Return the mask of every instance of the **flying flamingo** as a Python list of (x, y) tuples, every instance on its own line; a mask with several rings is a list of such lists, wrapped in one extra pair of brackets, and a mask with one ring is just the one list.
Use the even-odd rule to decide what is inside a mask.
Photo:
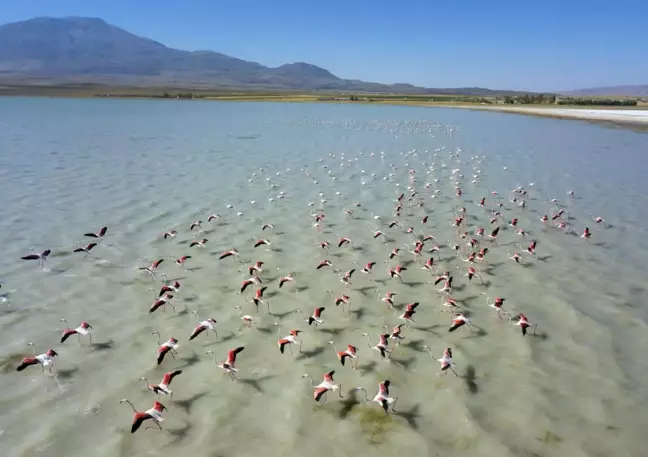
[(528, 319), (524, 314), (520, 313), (513, 319), (517, 319), (518, 320), (512, 324), (518, 326), (521, 328), (522, 335), (524, 336), (527, 334), (527, 330), (529, 327), (533, 327), (533, 335), (535, 335), (537, 324), (531, 324), (528, 320)]
[(337, 306), (342, 305), (342, 309), (344, 310), (344, 305), (346, 304), (347, 305), (349, 310), (350, 310), (350, 297), (346, 295), (341, 295), (340, 297), (336, 297), (334, 301), (335, 305)]
[[(337, 357), (341, 363), (343, 367), (347, 358), (351, 359), (351, 366), (354, 370), (358, 370), (358, 360), (359, 356), (357, 354), (358, 349), (354, 346), (349, 344), (347, 345), (347, 349), (343, 351), (338, 351), (334, 341), (329, 341), (328, 344), (332, 344)], [(353, 360), (356, 360), (354, 365)]]
[(155, 281), (156, 275), (156, 273), (159, 267), (164, 261), (164, 259), (159, 259), (159, 260), (152, 262), (150, 266), (146, 267), (139, 267), (139, 270), (145, 271), (151, 275), (153, 281)]
[(441, 366), (441, 370), (438, 374), (440, 375), (441, 373), (446, 374), (448, 369), (451, 370), (458, 378), (458, 375), (454, 369), (455, 365), (452, 358), (452, 349), (450, 348), (445, 349), (442, 357), (438, 359), (434, 357), (430, 348), (426, 345), (421, 347), (424, 348), (428, 351), (429, 355), (432, 360), (440, 362)]
[(380, 383), (379, 382), (378, 393), (371, 399), (368, 397), (367, 392), (363, 387), (356, 387), (353, 391), (363, 391), (365, 396), (365, 401), (370, 402), (376, 402), (382, 407), (386, 414), (388, 414), (390, 410), (390, 404), (391, 406), (391, 411), (394, 412), (394, 408), (397, 401), (399, 397), (391, 397), (389, 393), (389, 389), (391, 382), (388, 380), (386, 380)]
[(152, 334), (156, 334), (158, 339), (157, 340), (158, 347), (157, 354), (157, 365), (160, 365), (167, 353), (171, 354), (174, 359), (177, 353), (177, 348), (179, 347), (178, 340), (172, 337), (169, 340), (162, 344), (160, 344), (160, 335), (158, 331), (153, 331)]
[[(215, 326), (217, 323), (216, 319), (211, 318), (201, 321), (198, 311), (192, 311), (196, 316), (196, 320), (198, 324), (194, 329), (189, 338), (189, 341), (195, 339), (198, 335), (206, 330), (212, 330), (218, 339), (218, 335)], [(208, 337), (208, 332), (205, 332), (205, 337)]]
[(185, 264), (187, 260), (192, 258), (192, 256), (190, 255), (184, 255), (179, 258), (177, 258), (171, 257), (171, 258), (175, 263), (177, 265), (183, 268), (184, 268)]
[(469, 319), (462, 313), (456, 313), (453, 318), (451, 327), (450, 327), (448, 331), (452, 332), (461, 327), (464, 325), (468, 326), (472, 333), (472, 326)]
[(177, 281), (173, 281), (175, 282), (171, 285), (166, 284), (162, 286), (158, 296), (159, 297), (166, 293), (173, 293), (177, 294), (178, 293), (181, 286), (181, 284)]
[(248, 267), (248, 271), (250, 276), (254, 275), (255, 274), (260, 274), (263, 270), (263, 268), (264, 262), (260, 261), (256, 261), (255, 264)]
[(85, 233), (84, 236), (94, 238), (98, 240), (100, 240), (106, 235), (107, 231), (107, 227), (105, 226), (98, 230), (100, 231), (95, 233), (89, 232), (91, 233)]
[(495, 309), (496, 313), (496, 317), (502, 320), (502, 314), (507, 315), (509, 315), (508, 311), (504, 310), (503, 307), (505, 299), (506, 298), (499, 297), (495, 297), (494, 302), (490, 304), (490, 298), (488, 297), (487, 296), (486, 301), (487, 305), (492, 308)]
[(60, 322), (64, 322), (66, 324), (66, 328), (63, 332), (60, 343), (64, 342), (72, 335), (77, 333), (79, 344), (81, 344), (81, 336), (89, 335), (89, 344), (92, 345), (92, 337), (91, 333), (92, 327), (85, 321), (81, 322), (80, 326), (74, 329), (71, 329), (66, 319), (60, 319)]
[[(302, 351), (302, 347), (303, 341), (299, 337), (300, 330), (296, 330), (294, 329), (290, 331), (288, 336), (281, 337), (281, 330), (279, 326), (277, 332), (279, 338), (277, 343), (280, 351), (283, 355), (285, 346), (288, 345), (288, 346), (292, 355), (292, 344), (299, 344), (299, 353), (303, 352)], [(273, 325), (279, 325), (277, 322)]]
[(234, 309), (236, 309), (238, 312), (241, 319), (241, 320), (245, 322), (248, 328), (251, 328), (251, 325), (256, 322), (252, 316), (243, 314), (243, 311), (241, 306), (237, 305)]
[(240, 290), (241, 295), (249, 286), (254, 284), (259, 285), (262, 283), (261, 279), (257, 276), (253, 276), (248, 279), (243, 281)]
[[(317, 326), (321, 325), (324, 322), (321, 318), (321, 314), (325, 309), (325, 307), (316, 307), (314, 310), (313, 314), (307, 319), (306, 320), (309, 326), (313, 324)], [(302, 311), (298, 309), (297, 312), (302, 313), (304, 313)]]
[(145, 377), (140, 377), (140, 380), (144, 380), (146, 384), (146, 388), (150, 391), (154, 393), (159, 396), (160, 394), (165, 395), (169, 395), (170, 400), (172, 403), (173, 392), (170, 388), (170, 385), (175, 376), (182, 374), (183, 370), (176, 370), (174, 371), (165, 373), (162, 380), (159, 384), (149, 384)]
[(380, 299), (385, 303), (386, 303), (389, 308), (394, 309), (394, 306), (393, 297), (397, 295), (395, 292), (386, 292), (386, 296)]
[[(135, 433), (141, 426), (143, 422), (150, 419), (154, 423), (162, 430), (161, 423), (165, 418), (161, 415), (162, 411), (167, 409), (162, 403), (155, 401), (152, 408), (144, 412), (137, 411), (131, 402), (127, 399), (122, 399), (119, 403), (128, 403), (135, 413), (131, 429), (131, 433)], [(150, 428), (149, 426), (144, 428)]]
[(97, 243), (93, 242), (94, 243), (90, 243), (85, 246), (80, 246), (73, 250), (74, 253), (78, 253), (83, 252), (85, 253), (85, 257), (87, 257), (91, 255), (90, 251), (95, 247), (97, 246)]
[(47, 249), (40, 253), (34, 253), (21, 257), (22, 260), (38, 260), (41, 268), (44, 269), (44, 264), (46, 260), (51, 253), (51, 249)]
[(173, 238), (177, 235), (177, 231), (175, 230), (171, 230), (164, 232), (162, 235), (164, 239)]
[(256, 306), (257, 314), (258, 312), (259, 305), (264, 304), (267, 306), (268, 313), (271, 314), (270, 310), (270, 306), (269, 302), (263, 300), (263, 294), (267, 288), (268, 287), (262, 287), (258, 289), (257, 288), (254, 298), (250, 301)]
[(372, 346), (370, 342), (368, 333), (362, 333), (367, 339), (367, 343), (369, 348), (377, 351), (380, 353), (382, 360), (389, 361), (389, 358), (393, 349), (391, 351), (388, 347), (388, 342), (389, 334), (381, 334), (379, 338), (379, 342)]
[(149, 313), (152, 313), (158, 309), (158, 308), (163, 307), (163, 312), (166, 308), (167, 304), (172, 307), (175, 312), (176, 310), (175, 306), (170, 301), (175, 297), (171, 294), (167, 293), (161, 297), (154, 300), (149, 309)]
[(195, 240), (190, 243), (189, 247), (193, 247), (196, 246), (200, 248), (202, 248), (206, 247), (206, 242), (207, 244), (208, 240), (209, 239), (203, 238), (200, 240)]
[(317, 385), (314, 385), (312, 377), (308, 374), (302, 375), (302, 378), (308, 378), (311, 386), (314, 390), (313, 397), (315, 401), (319, 402), (323, 397), (325, 403), (327, 400), (327, 395), (328, 391), (337, 391), (340, 398), (344, 398), (341, 393), (342, 388), (341, 384), (334, 384), (333, 376), (335, 372), (334, 370), (325, 374), (323, 382)]
[(33, 365), (40, 364), (44, 371), (46, 366), (49, 366), (48, 371), (51, 372), (54, 364), (54, 357), (59, 354), (50, 348), (46, 353), (36, 355), (36, 351), (35, 346), (33, 342), (29, 342), (28, 345), (32, 347), (32, 357), (27, 357), (22, 359), (21, 363), (17, 366), (17, 371), (23, 371), (27, 367)]
[(293, 273), (291, 273), (286, 276), (279, 279), (279, 288), (282, 288), (285, 283), (295, 281), (295, 279), (292, 274)]
[[(399, 345), (401, 341), (405, 339), (405, 336), (402, 335), (402, 327), (406, 324), (399, 324), (393, 328), (389, 337), (389, 339), (396, 341), (396, 345)], [(388, 328), (388, 326), (384, 324), (383, 328)]]
[(224, 259), (231, 256), (235, 257), (239, 255), (238, 251), (235, 249), (233, 248), (229, 250), (222, 253), (219, 257), (219, 259)]
[(206, 351), (206, 354), (213, 354), (215, 364), (224, 370), (223, 375), (229, 375), (233, 382), (237, 380), (234, 373), (239, 370), (235, 367), (236, 356), (245, 349), (241, 346), (231, 350), (228, 353), (227, 359), (223, 362), (219, 363), (216, 360), (216, 355), (211, 351)]
[(416, 309), (419, 305), (419, 302), (414, 302), (416, 303), (411, 303), (406, 305), (406, 309), (404, 313), (400, 316), (397, 318), (402, 319), (403, 319), (408, 328), (410, 328), (410, 322), (415, 322), (413, 318), (414, 315), (416, 311)]

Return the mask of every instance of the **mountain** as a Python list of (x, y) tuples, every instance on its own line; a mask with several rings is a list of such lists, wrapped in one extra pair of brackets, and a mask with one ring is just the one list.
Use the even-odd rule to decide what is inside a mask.
[(187, 51), (170, 48), (156, 41), (138, 36), (97, 18), (73, 17), (57, 18), (39, 17), (24, 21), (6, 24), (0, 27), (0, 79), (6, 81), (18, 81), (22, 84), (43, 82), (51, 84), (68, 83), (108, 84), (138, 86), (151, 85), (189, 88), (193, 87), (319, 91), (355, 91), (359, 92), (427, 94), (466, 94), (483, 96), (501, 94), (514, 94), (514, 91), (496, 91), (480, 88), (430, 89), (404, 84), (387, 85), (339, 78), (325, 69), (303, 62), (292, 63), (273, 68), (210, 51)]
[(630, 85), (626, 86), (614, 86), (590, 88), (561, 92), (561, 94), (571, 96), (612, 96), (635, 97), (648, 97), (648, 85)]

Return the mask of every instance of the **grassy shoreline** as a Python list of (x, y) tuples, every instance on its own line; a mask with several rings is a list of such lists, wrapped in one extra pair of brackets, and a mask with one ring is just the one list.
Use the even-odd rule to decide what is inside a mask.
[[(114, 87), (90, 85), (65, 85), (61, 86), (39, 85), (24, 86), (0, 84), (0, 96), (46, 97), (51, 98), (89, 98), (177, 100), (179, 94), (181, 99), (204, 101), (269, 102), (294, 103), (373, 104), (386, 105), (468, 109), (513, 114), (517, 114), (611, 124), (641, 130), (648, 130), (648, 103), (640, 103), (636, 106), (591, 106), (544, 104), (505, 105), (501, 104), (479, 102), (475, 99), (484, 99), (484, 97), (462, 95), (432, 94), (419, 95), (413, 94), (356, 94), (261, 91), (214, 90), (202, 89), (183, 89), (159, 87)], [(595, 117), (588, 113), (595, 111), (606, 113), (613, 111), (621, 112), (627, 110), (647, 110), (647, 116), (639, 119), (613, 115)], [(583, 115), (579, 115), (578, 111), (583, 111)]]

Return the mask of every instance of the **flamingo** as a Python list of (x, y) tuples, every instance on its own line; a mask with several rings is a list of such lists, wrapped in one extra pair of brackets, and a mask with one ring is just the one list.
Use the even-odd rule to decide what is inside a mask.
[(60, 343), (64, 342), (72, 335), (77, 333), (79, 344), (81, 344), (81, 336), (89, 335), (89, 344), (92, 345), (92, 337), (91, 332), (92, 328), (91, 325), (84, 321), (75, 329), (71, 329), (66, 319), (60, 319), (60, 322), (64, 322), (66, 324), (66, 328), (63, 332)]
[(379, 342), (372, 346), (369, 340), (369, 333), (362, 333), (367, 339), (367, 343), (369, 348), (375, 350), (379, 352), (383, 360), (388, 361), (392, 351), (388, 347), (388, 342), (389, 334), (381, 334), (379, 337)]
[(120, 404), (124, 403), (128, 403), (135, 412), (131, 429), (131, 434), (136, 432), (146, 420), (150, 420), (158, 426), (160, 431), (162, 430), (161, 423), (165, 420), (161, 413), (167, 408), (162, 403), (155, 401), (152, 408), (144, 412), (137, 411), (131, 402), (127, 399), (120, 400)]
[(335, 372), (334, 370), (325, 374), (323, 382), (317, 385), (314, 385), (312, 377), (308, 374), (302, 375), (302, 378), (306, 378), (310, 381), (310, 385), (314, 388), (313, 399), (318, 402), (323, 398), (325, 403), (327, 400), (327, 395), (328, 391), (337, 391), (340, 398), (344, 398), (341, 393), (342, 384), (335, 384), (333, 378)]
[(332, 344), (337, 357), (343, 367), (345, 364), (345, 360), (348, 358), (352, 360), (356, 360), (354, 365), (351, 361), (351, 366), (354, 370), (358, 370), (358, 360), (359, 356), (357, 354), (358, 348), (350, 344), (346, 345), (347, 349), (343, 351), (338, 351), (334, 341), (329, 341), (328, 344)]
[(443, 373), (445, 375), (448, 369), (451, 370), (458, 378), (458, 375), (454, 369), (455, 365), (452, 358), (452, 349), (450, 348), (445, 349), (442, 357), (437, 359), (433, 356), (430, 348), (427, 345), (421, 346), (428, 351), (429, 355), (432, 360), (440, 362), (441, 366), (441, 370), (439, 374)]
[(49, 367), (47, 371), (51, 372), (54, 364), (54, 357), (58, 356), (57, 352), (51, 349), (46, 352), (42, 354), (36, 355), (36, 351), (35, 346), (33, 342), (29, 342), (28, 345), (32, 347), (32, 357), (27, 357), (22, 359), (21, 363), (17, 366), (17, 371), (23, 371), (27, 367), (33, 365), (40, 364), (44, 372), (46, 366)]
[(382, 407), (386, 414), (388, 414), (391, 406), (391, 411), (395, 412), (394, 408), (397, 401), (399, 397), (391, 397), (389, 393), (389, 389), (391, 382), (388, 380), (379, 383), (377, 394), (371, 399), (368, 397), (367, 392), (363, 387), (356, 387), (353, 391), (360, 391), (364, 392), (365, 397), (365, 401), (370, 402), (376, 402)]
[(161, 394), (164, 395), (169, 395), (170, 400), (172, 403), (173, 392), (170, 388), (170, 384), (175, 377), (183, 373), (183, 370), (175, 370), (164, 374), (162, 379), (159, 384), (149, 384), (145, 377), (140, 377), (140, 380), (144, 380), (146, 384), (146, 388), (150, 391), (154, 393), (158, 396)]
[(157, 342), (158, 346), (157, 355), (157, 365), (160, 365), (167, 353), (171, 354), (174, 359), (177, 353), (177, 348), (179, 347), (178, 340), (172, 337), (164, 343), (160, 345), (160, 335), (158, 331), (154, 331), (150, 333), (157, 335)]
[[(215, 334), (218, 339), (218, 335), (215, 326), (217, 323), (216, 319), (211, 318), (201, 321), (198, 311), (192, 311), (196, 316), (196, 320), (198, 324), (194, 329), (189, 338), (189, 341), (195, 339), (198, 335), (206, 330), (212, 330)], [(208, 337), (208, 332), (205, 332), (205, 337)]]
[(46, 249), (48, 250), (45, 250), (40, 253), (34, 253), (21, 257), (22, 260), (38, 260), (41, 268), (44, 269), (44, 264), (46, 260), (51, 253), (51, 249)]
[(227, 358), (224, 362), (218, 363), (216, 359), (216, 355), (211, 351), (206, 351), (206, 354), (213, 354), (215, 364), (224, 370), (223, 375), (229, 375), (233, 382), (237, 380), (234, 373), (239, 370), (235, 367), (236, 357), (237, 355), (244, 350), (243, 346), (236, 348), (229, 351), (228, 352)]
[[(278, 327), (277, 334), (279, 338), (277, 343), (280, 351), (283, 355), (285, 346), (288, 345), (288, 346), (292, 355), (292, 344), (299, 344), (299, 353), (303, 352), (302, 351), (302, 346), (303, 342), (299, 337), (300, 330), (291, 329), (288, 336), (281, 337), (281, 331), (280, 327)], [(279, 324), (275, 323), (274, 325), (278, 326)]]

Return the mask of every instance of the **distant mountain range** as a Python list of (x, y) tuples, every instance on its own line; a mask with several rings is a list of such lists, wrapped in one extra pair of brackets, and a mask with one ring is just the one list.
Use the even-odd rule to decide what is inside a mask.
[(426, 88), (405, 84), (382, 84), (339, 78), (325, 69), (303, 62), (292, 63), (273, 68), (210, 51), (187, 51), (170, 48), (151, 39), (140, 37), (97, 18), (72, 17), (58, 18), (41, 17), (0, 26), (0, 81), (28, 84), (35, 83), (45, 84), (78, 83), (137, 86), (158, 86), (192, 88), (210, 88), (389, 93), (410, 94), (446, 94), (488, 96), (499, 95), (514, 95), (522, 92), (494, 90), (475, 87), (465, 88)]
[(561, 94), (571, 96), (612, 96), (635, 97), (648, 97), (648, 85), (629, 85), (627, 86), (614, 86), (590, 88), (569, 91), (561, 92)]

